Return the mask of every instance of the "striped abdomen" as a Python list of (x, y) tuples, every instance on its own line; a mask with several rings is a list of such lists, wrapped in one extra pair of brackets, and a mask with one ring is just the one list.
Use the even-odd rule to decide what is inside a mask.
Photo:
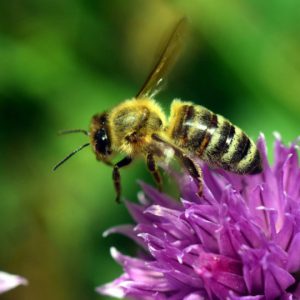
[(170, 124), (167, 130), (168, 135), (177, 146), (188, 151), (193, 155), (208, 163), (209, 165), (222, 168), (235, 173), (244, 174), (255, 174), (262, 171), (261, 160), (260, 154), (254, 142), (239, 128), (231, 123), (223, 117), (214, 113), (207, 109), (201, 106), (192, 104), (191, 102), (182, 102), (174, 99), (171, 108)]

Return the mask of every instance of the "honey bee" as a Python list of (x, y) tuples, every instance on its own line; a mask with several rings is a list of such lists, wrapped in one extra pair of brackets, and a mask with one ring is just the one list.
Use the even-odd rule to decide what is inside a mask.
[[(71, 153), (52, 169), (55, 170), (68, 159), (82, 149), (90, 145), (98, 160), (113, 167), (112, 175), (116, 193), (116, 201), (120, 202), (121, 186), (120, 169), (128, 165), (139, 156), (144, 156), (148, 168), (161, 191), (162, 184), (161, 177), (156, 162), (166, 160), (171, 153), (179, 161), (192, 177), (196, 179), (199, 187), (198, 193), (200, 197), (203, 192), (202, 174), (201, 169), (195, 160), (199, 159), (205, 162), (210, 166), (220, 168), (238, 174), (256, 174), (262, 171), (261, 156), (254, 142), (239, 128), (223, 117), (199, 105), (175, 99), (171, 105), (170, 116), (168, 120), (161, 107), (153, 98), (159, 90), (162, 79), (176, 59), (186, 22), (185, 18), (180, 20), (177, 24), (158, 61), (139, 92), (133, 99), (126, 100), (110, 110), (96, 115), (92, 117), (89, 131), (79, 129), (63, 131), (63, 134), (68, 133), (81, 132), (89, 136), (90, 142), (83, 145)], [(116, 163), (112, 163), (112, 159), (116, 153), (124, 154), (124, 158)]]

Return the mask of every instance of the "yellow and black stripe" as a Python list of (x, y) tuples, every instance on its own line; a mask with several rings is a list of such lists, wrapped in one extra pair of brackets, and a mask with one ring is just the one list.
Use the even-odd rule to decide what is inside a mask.
[(212, 166), (219, 167), (232, 172), (242, 174), (255, 174), (261, 172), (261, 160), (259, 152), (253, 141), (239, 128), (231, 123), (223, 117), (212, 112), (204, 107), (188, 102), (182, 102), (178, 100), (174, 100), (171, 107), (171, 113), (169, 125), (167, 132), (169, 136), (178, 147), (188, 150), (193, 155), (198, 157)]

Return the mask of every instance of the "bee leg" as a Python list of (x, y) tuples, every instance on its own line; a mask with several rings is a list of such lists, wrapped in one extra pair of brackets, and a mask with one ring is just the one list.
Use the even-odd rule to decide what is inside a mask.
[(167, 141), (166, 141), (156, 134), (153, 134), (152, 137), (155, 140), (166, 145), (166, 146), (171, 147), (174, 151), (175, 156), (177, 157), (192, 177), (196, 179), (198, 184), (198, 190), (197, 194), (201, 197), (203, 193), (203, 181), (202, 172), (201, 168), (197, 166), (193, 160), (182, 151), (182, 150), (171, 143)]
[(179, 158), (182, 162), (185, 167), (191, 176), (197, 180), (198, 186), (198, 190), (197, 194), (201, 197), (203, 193), (203, 180), (202, 171), (200, 167), (197, 167), (197, 166), (192, 159), (184, 154), (182, 154)]
[(151, 173), (157, 185), (160, 192), (162, 191), (162, 181), (161, 176), (158, 169), (155, 161), (154, 156), (152, 153), (148, 153), (146, 157), (147, 165), (148, 169)]
[(116, 193), (116, 202), (119, 203), (120, 203), (121, 189), (121, 178), (120, 174), (119, 169), (130, 164), (132, 162), (132, 158), (128, 156), (127, 156), (113, 166), (113, 172), (112, 176)]

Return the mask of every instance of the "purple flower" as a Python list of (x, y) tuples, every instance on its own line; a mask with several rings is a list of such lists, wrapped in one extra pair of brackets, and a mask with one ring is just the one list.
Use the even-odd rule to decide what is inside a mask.
[(27, 280), (19, 276), (10, 274), (0, 271), (0, 294), (1, 294), (20, 285), (27, 285)]
[(204, 195), (200, 198), (196, 195), (197, 187), (194, 180), (186, 175), (177, 178), (181, 191), (182, 198), (180, 202), (171, 199), (150, 186), (141, 184), (144, 192), (140, 199), (141, 204), (127, 203), (127, 207), (137, 223), (136, 227), (128, 225), (120, 226), (109, 230), (104, 234), (122, 233), (135, 240), (143, 249), (137, 259), (122, 254), (113, 248), (111, 252), (113, 258), (124, 268), (124, 274), (113, 282), (97, 288), (98, 293), (120, 298), (127, 297), (133, 299), (183, 300), (218, 299), (247, 300), (300, 299), (300, 171), (297, 152), (297, 147), (295, 143), (287, 147), (282, 144), (279, 137), (276, 138), (274, 165), (270, 166), (267, 160), (265, 140), (262, 135), (257, 142), (262, 156), (264, 172), (254, 176), (239, 176), (223, 171), (210, 171), (207, 166), (203, 166), (204, 182)]

